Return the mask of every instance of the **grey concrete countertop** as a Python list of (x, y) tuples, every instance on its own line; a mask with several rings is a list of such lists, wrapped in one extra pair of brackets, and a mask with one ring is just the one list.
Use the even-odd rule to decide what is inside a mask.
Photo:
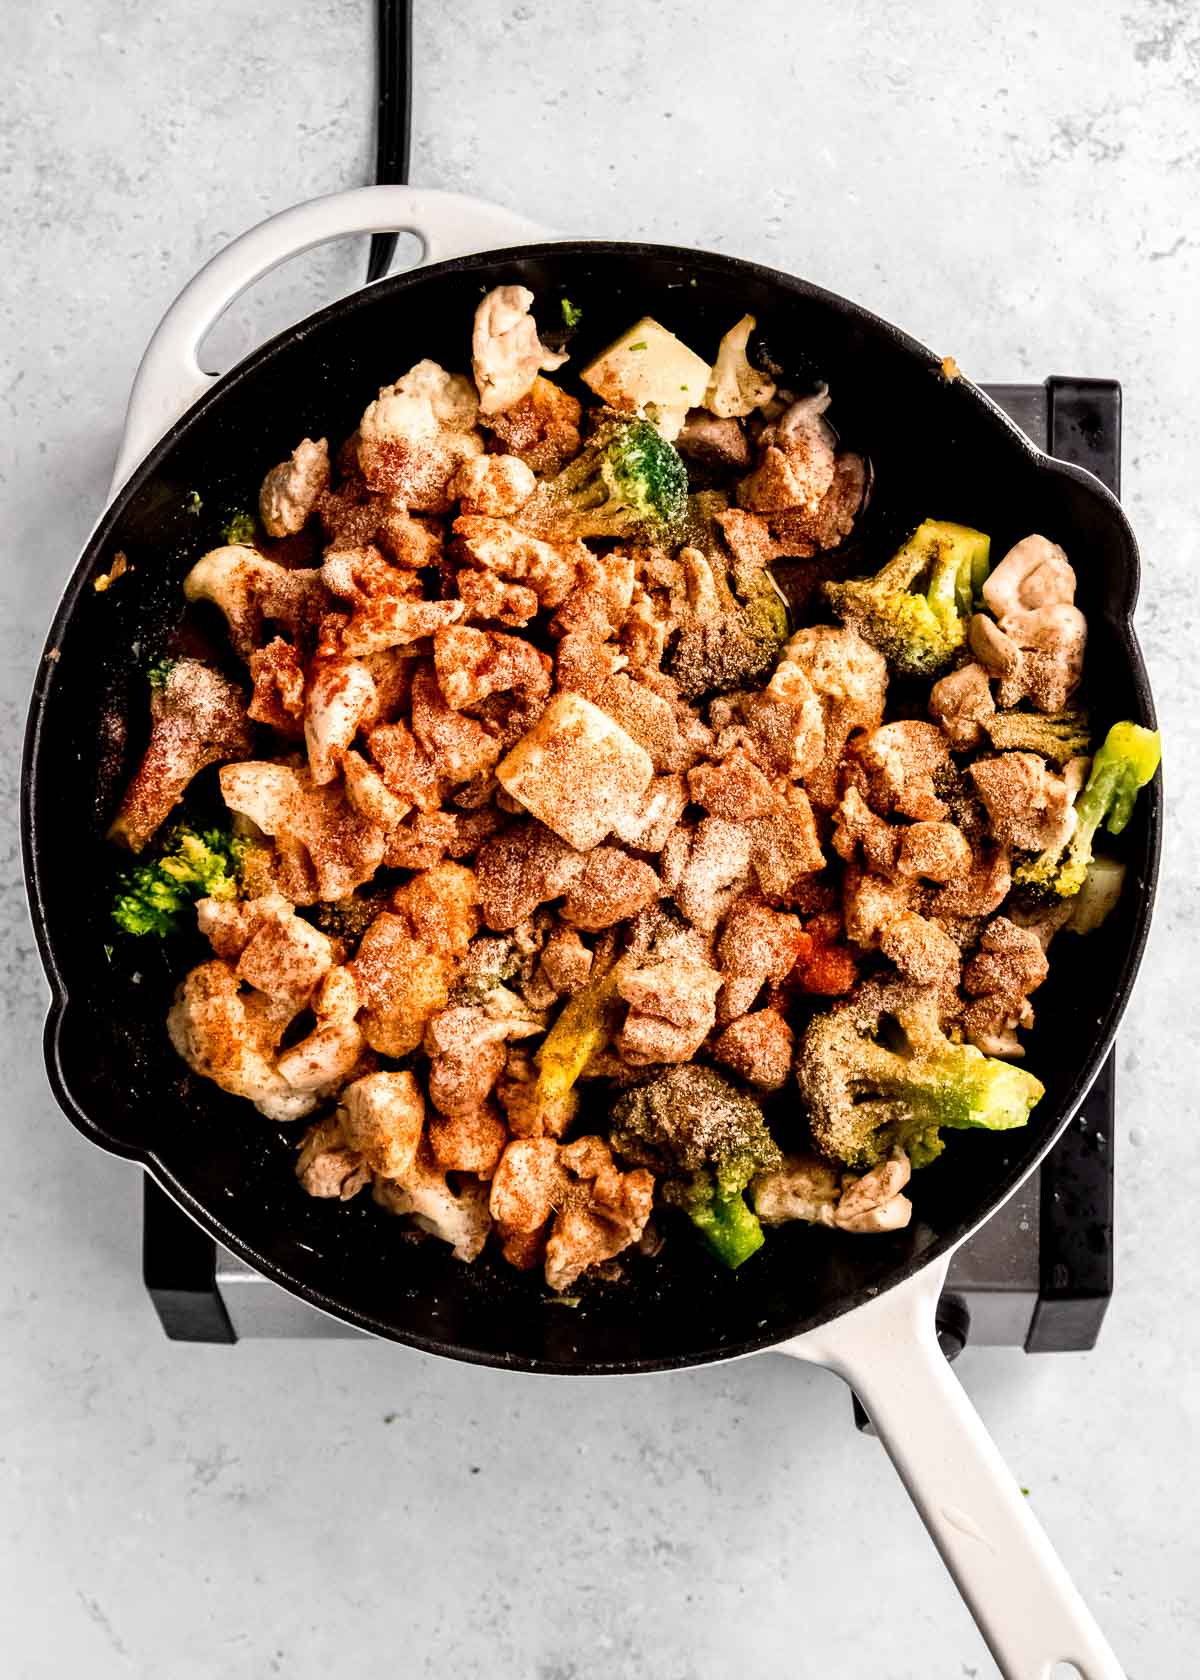
[[(854, 1433), (839, 1383), (775, 1358), (655, 1380), (535, 1383), (365, 1342), (168, 1346), (139, 1283), (138, 1173), (86, 1146), (53, 1107), (39, 1061), (44, 990), (24, 911), (15, 820), (19, 742), (30, 679), (56, 595), (103, 500), (129, 380), (148, 334), (173, 292), (225, 239), (290, 201), (368, 179), (371, 27), (366, 0), (311, 0), (302, 8), (213, 0), (203, 7), (85, 0), (69, 7), (5, 6), (0, 17), (5, 254), (0, 270), (3, 759), (4, 1135), (0, 1285), (0, 1669), (14, 1680), (248, 1680), (394, 1674), (545, 1680), (713, 1680), (724, 1674), (876, 1680), (957, 1680), (994, 1670), (877, 1444)], [(1166, 735), (1171, 818), (1156, 931), (1120, 1040), (1119, 1287), (1097, 1352), (1061, 1358), (969, 1351), (958, 1370), (1136, 1680), (1194, 1673), (1200, 1564), (1195, 1517), (1200, 1400), (1196, 1242), (1200, 755), (1195, 668), (1199, 618), (1200, 19), (1188, 2), (814, 5), (609, 1), (604, 7), (417, 0), (414, 180), (488, 197), (565, 228), (710, 246), (783, 266), (859, 299), (987, 380), (1039, 379), (1052, 372), (1120, 377), (1126, 393), (1126, 497), (1146, 562), (1140, 622)], [(211, 351), (226, 361), (274, 328), (359, 282), (364, 241), (300, 260), (234, 311)]]

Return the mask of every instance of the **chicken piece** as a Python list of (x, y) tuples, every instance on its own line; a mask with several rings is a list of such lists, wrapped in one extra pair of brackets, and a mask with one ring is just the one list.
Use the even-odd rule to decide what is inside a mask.
[(589, 555), (581, 540), (571, 538), (553, 542), (531, 535), (504, 519), (461, 514), (453, 523), (455, 546), (460, 562), (492, 572), (510, 582), (521, 584), (534, 592), (543, 608), (557, 608), (564, 602), (574, 586), (578, 567)]
[(1063, 548), (1035, 533), (1019, 541), (991, 571), (982, 588), (984, 603), (1001, 624), (1008, 616), (1059, 604), (1074, 604), (1076, 577)]
[(481, 911), (485, 925), (494, 931), (514, 928), (532, 914), (537, 907), (562, 895), (584, 867), (585, 858), (548, 829), (536, 822), (523, 821), (495, 836), (482, 847), (477, 861)]
[(434, 637), (434, 663), (438, 682), (447, 705), (456, 709), (475, 706), (494, 693), (506, 693), (516, 689), (531, 697), (547, 694), (551, 688), (552, 661), (522, 638), (458, 625), (438, 631)]
[(442, 863), (415, 876), (393, 895), (393, 911), (380, 913), (369, 926), (350, 965), (364, 1002), (362, 1025), (369, 1045), (382, 1054), (398, 1058), (418, 1048), (430, 1018), (445, 1008), (456, 967), (478, 929), (477, 886), (473, 872), (456, 863)]
[(455, 581), (464, 609), (465, 619), (492, 621), (514, 628), (524, 627), (537, 615), (540, 605), (537, 593), (525, 586), (507, 582), (493, 572), (463, 566), (458, 570)]
[[(237, 976), (246, 984), (276, 1000), (302, 1007), (334, 964), (333, 941), (296, 914), (291, 904), (279, 894), (241, 904), (227, 904), (208, 899), (197, 902), (197, 921), (200, 931), (208, 936), (219, 956), (237, 957)], [(214, 925), (223, 911), (242, 911), (240, 949), (234, 950), (226, 919), (223, 939), (218, 935)]]
[(938, 924), (910, 910), (905, 910), (879, 928), (879, 945), (883, 953), (906, 978), (922, 985), (952, 986), (957, 984), (960, 968), (959, 947)]
[(784, 550), (772, 535), (766, 517), (738, 508), (728, 508), (716, 512), (715, 520), (732, 558), (731, 574), (737, 590), (744, 593), (763, 569), (784, 555)]
[(308, 772), (265, 762), (248, 761), (225, 767), (220, 773), (221, 796), (229, 809), (248, 818), (275, 840), (280, 862), (280, 889), (297, 905), (344, 898), (373, 876), (382, 861), (386, 839), (382, 827), (357, 813), (340, 787), (315, 787)]
[[(848, 740), (855, 731), (874, 731), (881, 725), (887, 684), (887, 665), (881, 654), (850, 629), (821, 625), (796, 632), (784, 646), (783, 663), (800, 667), (822, 704), (824, 727), (824, 751), (817, 765), (804, 777), (806, 790), (813, 803), (828, 808), (838, 803), (838, 771)], [(779, 667), (772, 682), (781, 675)]]
[(754, 1210), (764, 1225), (776, 1225), (796, 1220), (832, 1227), (839, 1194), (839, 1175), (828, 1163), (814, 1156), (788, 1154), (780, 1168), (757, 1176), (750, 1187)]
[[(711, 934), (745, 886), (752, 853), (754, 825), (735, 822), (710, 815), (702, 820), (693, 832), (679, 828), (663, 854), (663, 880), (683, 915), (699, 930)], [(757, 819), (769, 823), (775, 819)]]
[(263, 639), (264, 625), (279, 624), (297, 645), (311, 640), (327, 603), (320, 572), (312, 569), (289, 569), (260, 555), (254, 548), (244, 545), (232, 545), (209, 551), (192, 567), (183, 582), (183, 592), (188, 601), (209, 600), (225, 615), (231, 644), (240, 657), (246, 660)]
[(721, 1021), (730, 1021), (750, 1008), (766, 983), (779, 984), (788, 976), (802, 949), (805, 937), (798, 917), (772, 909), (748, 894), (737, 901), (730, 912), (717, 945), (717, 957), (724, 979), (719, 1011)]
[(582, 870), (569, 885), (561, 913), (564, 922), (587, 931), (598, 931), (621, 922), (657, 900), (662, 890), (658, 876), (649, 864), (631, 857), (617, 846), (601, 845), (589, 852)]
[(798, 786), (787, 787), (780, 808), (771, 815), (754, 818), (743, 825), (750, 838), (750, 862), (760, 890), (767, 898), (787, 898), (795, 894), (805, 877), (824, 869), (825, 859), (818, 840), (812, 810), (805, 790)]
[(348, 750), (342, 754), (341, 765), (346, 797), (356, 812), (367, 821), (377, 824), (389, 835), (409, 813), (411, 805), (391, 792), (377, 770), (359, 752)]
[(896, 1149), (887, 1160), (880, 1163), (861, 1176), (842, 1174), (840, 1194), (834, 1216), (835, 1228), (851, 1233), (869, 1233), (902, 1229), (911, 1222), (912, 1204), (902, 1193), (911, 1176), (910, 1162), (904, 1150)]
[(311, 1001), (316, 1025), (305, 1037), (279, 1054), (276, 1065), (279, 1073), (293, 1091), (308, 1092), (321, 1099), (331, 1095), (357, 1073), (366, 1073), (374, 1062), (367, 1056), (364, 1035), (355, 1020), (361, 1001), (353, 975), (344, 967), (329, 970), (318, 985)]
[(535, 294), (520, 285), (502, 285), (487, 293), (476, 308), (472, 342), (473, 369), (483, 415), (492, 415), (508, 410), (529, 395), (540, 372), (556, 371), (569, 359), (567, 354), (551, 351), (539, 341), (537, 326), (530, 313)]
[(313, 1091), (295, 1091), (274, 1064), (278, 1045), (295, 1011), (293, 1006), (243, 988), (231, 963), (215, 958), (192, 969), (178, 989), (166, 1021), (172, 1046), (193, 1072), (211, 1080), (226, 1092), (251, 1101), (268, 1118), (281, 1122), (302, 1118), (317, 1106), (319, 1098)]
[(720, 974), (705, 962), (684, 956), (672, 956), (623, 973), (618, 981), (617, 992), (630, 1007), (615, 1044), (620, 1056), (632, 1066), (686, 1062), (694, 1056), (716, 1023), (715, 1000), (722, 983)]
[(474, 457), (461, 467), (449, 486), (449, 494), (460, 502), (460, 513), (502, 518), (513, 514), (529, 500), (536, 487), (536, 477), (526, 463), (515, 456), (499, 454)]
[(867, 949), (877, 948), (881, 931), (910, 909), (915, 890), (915, 882), (905, 878), (889, 880), (850, 865), (845, 870), (843, 882), (843, 917), (846, 935), (851, 942)]
[(372, 1171), (390, 1179), (402, 1179), (415, 1160), (424, 1125), (425, 1107), (419, 1083), (410, 1071), (373, 1072), (348, 1084), (341, 1095), (337, 1118), (345, 1142), (360, 1154)]
[(777, 809), (779, 801), (768, 779), (742, 748), (736, 748), (719, 763), (704, 763), (689, 771), (687, 779), (691, 800), (715, 816), (733, 821), (768, 816)]
[(424, 1046), (430, 1061), (428, 1081), (430, 1101), (444, 1115), (468, 1114), (482, 1107), (494, 1088), (506, 1062), (505, 1042), (512, 1036), (525, 1036), (538, 1030), (538, 1024), (493, 1017), (482, 1006), (454, 1005), (431, 1017), (425, 1029)]
[(992, 696), (988, 671), (981, 664), (973, 662), (939, 679), (930, 690), (928, 707), (930, 714), (941, 727), (954, 751), (967, 751), (976, 748), (982, 742), (984, 720), (996, 713), (995, 702)]
[(253, 693), (246, 715), (250, 720), (264, 724), (289, 737), (301, 737), (303, 732), (305, 676), (303, 663), (296, 646), (276, 636), (266, 646), (251, 653), (248, 661)]
[(714, 1044), (712, 1054), (716, 1061), (730, 1068), (749, 1083), (765, 1091), (774, 1091), (783, 1087), (790, 1071), (794, 1046), (794, 1034), (784, 1018), (776, 1009), (768, 1008), (744, 1015), (727, 1025)]
[(604, 839), (618, 820), (628, 819), (639, 807), (654, 773), (650, 756), (603, 711), (575, 693), (556, 695), (529, 733), (508, 754), (496, 768), (497, 779), (510, 796), (577, 850), (588, 850)]
[(973, 867), (973, 856), (970, 845), (963, 832), (952, 823), (924, 821), (910, 824), (900, 830), (900, 848), (895, 867), (901, 875), (944, 884), (965, 877)]
[(827, 388), (793, 403), (778, 420), (764, 431), (760, 440), (762, 451), (758, 467), (738, 484), (738, 505), (755, 512), (776, 513), (797, 507), (815, 509), (834, 480), (836, 438), (823, 416), (830, 403)]
[(296, 1176), (305, 1192), (314, 1198), (349, 1200), (371, 1181), (371, 1171), (359, 1153), (347, 1145), (337, 1117), (327, 1117), (313, 1124), (306, 1133), (300, 1147), (295, 1170)]
[(1009, 894), (1012, 885), (1009, 854), (1006, 848), (976, 851), (969, 873), (950, 882), (934, 895), (929, 910), (937, 918), (986, 916), (995, 911)]
[(466, 608), (461, 600), (425, 600), (415, 595), (377, 595), (365, 605), (355, 609), (340, 627), (333, 650), (348, 657), (360, 659), (399, 647), (405, 647), (459, 621)]
[(584, 1272), (616, 1256), (641, 1239), (653, 1207), (654, 1178), (644, 1167), (625, 1172), (618, 1171), (607, 1144), (598, 1138), (581, 1138), (559, 1149), (559, 1162), (568, 1175), (563, 1204), (555, 1217), (545, 1256), (545, 1282), (552, 1291), (561, 1292), (573, 1285)]
[(559, 1162), (559, 1146), (552, 1137), (518, 1137), (507, 1144), (491, 1181), (489, 1204), (490, 1216), (502, 1227), (515, 1233), (533, 1234), (547, 1224), (563, 1196), (566, 1175)]
[(499, 763), (503, 750), (502, 744), (484, 723), (453, 709), (444, 697), (432, 664), (422, 659), (413, 677), (411, 724), (413, 735), (428, 754), (438, 781), (454, 785), (491, 771)]
[[(807, 504), (774, 512), (768, 516), (771, 534), (783, 554), (802, 558), (836, 549), (852, 531), (867, 492), (868, 472), (866, 461), (855, 453), (842, 451), (836, 456), (832, 481), (815, 506)], [(812, 568), (809, 586), (813, 592), (822, 575), (821, 568)]]
[(997, 681), (997, 698), (1001, 707), (1015, 707), (1027, 698), (1038, 711), (1048, 714), (1062, 710), (1081, 681), (1087, 634), (1086, 618), (1076, 606), (1063, 603), (1007, 615), (1000, 625), (978, 612), (971, 620), (968, 635), (971, 652)]
[(323, 492), (328, 488), (330, 476), (328, 443), (324, 438), (314, 441), (304, 438), (288, 460), (273, 468), (265, 477), (259, 494), (259, 511), (263, 526), (270, 537), (281, 538), (299, 533), (307, 522)]
[(614, 823), (614, 836), (637, 850), (653, 853), (661, 852), (679, 823), (688, 802), (687, 783), (680, 773), (653, 777), (637, 812), (623, 817)]
[(361, 729), (369, 728), (377, 718), (377, 698), (374, 681), (366, 667), (353, 659), (334, 659), (318, 662), (310, 677), (305, 708), (304, 731), (310, 773), (314, 784), (322, 785), (335, 781), (340, 771), (342, 758)]
[(394, 565), (371, 542), (357, 546), (331, 546), (326, 550), (321, 569), (322, 582), (329, 591), (355, 608), (365, 607), (382, 598), (421, 599), (421, 581), (413, 571)]
[(448, 1115), (439, 1113), (429, 1121), (428, 1136), (430, 1150), (439, 1167), (445, 1172), (472, 1173), (485, 1182), (493, 1177), (509, 1138), (503, 1121), (492, 1105), (485, 1104), (476, 1109)]
[(335, 551), (378, 545), (397, 566), (414, 571), (437, 564), (441, 551), (440, 531), (426, 519), (411, 516), (402, 498), (368, 491), (363, 481), (355, 476), (343, 484), (337, 492), (327, 492), (318, 499), (317, 509), (331, 547)]
[(475, 427), (478, 416), (477, 396), (468, 379), (451, 374), (427, 359), (415, 365), (399, 382), (383, 388), (366, 410), (359, 425), (357, 452), (358, 466), (369, 488), (402, 499), (409, 509), (440, 514), (450, 507), (449, 484), (464, 461), (483, 453), (483, 441)]
[(935, 793), (936, 778), (948, 776), (951, 764), (945, 740), (938, 726), (919, 720), (904, 720), (885, 724), (853, 743), (847, 758), (846, 772), (850, 785), (856, 785), (872, 809), (882, 816), (901, 816), (920, 821), (939, 821), (947, 815), (947, 805)]
[(550, 935), (540, 955), (538, 971), (557, 994), (572, 996), (586, 984), (592, 971), (593, 955), (573, 928), (557, 927)]
[[(860, 852), (867, 868), (879, 875), (890, 875), (896, 870), (899, 850), (909, 831), (893, 827), (872, 811), (855, 785), (849, 785), (834, 814), (833, 849), (845, 862), (853, 862)], [(925, 828), (950, 827), (942, 824), (924, 824)]]
[(537, 376), (527, 396), (503, 412), (484, 416), (484, 423), (513, 455), (521, 459), (536, 475), (549, 476), (557, 473), (579, 452), (581, 445), (580, 428), (581, 406), (578, 400), (547, 379)]
[(973, 1000), (964, 1014), (964, 1029), (969, 1040), (988, 1055), (1015, 1058), (1024, 1056), (1024, 1049), (1015, 1036), (1015, 1028), (1032, 1026), (1034, 1014), (1027, 997), (1043, 983), (1050, 968), (1038, 930), (1018, 926), (1006, 916), (995, 917), (982, 932), (978, 950), (967, 964), (963, 974), (963, 988)]
[(634, 554), (620, 549), (613, 549), (603, 554), (586, 553), (579, 561), (574, 587), (558, 609), (550, 626), (551, 635), (562, 636), (573, 630), (586, 630), (602, 639), (619, 631), (631, 606), (636, 580), (636, 562)]
[(411, 1216), (416, 1227), (450, 1245), (455, 1258), (467, 1264), (475, 1260), (485, 1246), (492, 1224), (487, 1206), (488, 1188), (477, 1181), (460, 1180), (457, 1187), (450, 1187), (443, 1169), (436, 1165), (429, 1153), (422, 1147), (405, 1174), (403, 1183), (377, 1176), (373, 1189), (373, 1199), (389, 1213)]
[(988, 814), (991, 832), (1000, 845), (1035, 851), (1059, 848), (1070, 838), (1076, 823), (1074, 800), (1080, 788), (1086, 760), (1071, 760), (1062, 776), (1056, 775), (1040, 755), (1017, 750), (974, 762), (968, 770)]
[(107, 837), (136, 853), (141, 852), (171, 813), (196, 775), (212, 764), (247, 755), (253, 748), (253, 734), (247, 721), (243, 691), (218, 672), (196, 660), (185, 657), (172, 665), (162, 686), (151, 690), (149, 740), (139, 765), (127, 787)]
[(369, 754), (377, 766), (388, 791), (409, 808), (415, 805), (421, 811), (434, 813), (441, 805), (447, 790), (438, 776), (431, 756), (417, 740), (405, 722), (398, 720), (394, 723), (377, 726), (368, 733), (367, 742)]
[[(602, 678), (590, 698), (615, 721), (648, 753), (656, 772), (684, 771), (694, 765), (702, 752), (711, 744), (710, 734), (688, 706), (664, 693), (656, 692), (646, 683), (620, 672)], [(560, 646), (559, 683), (564, 687), (562, 654)]]
[(679, 452), (688, 459), (708, 468), (723, 472), (746, 472), (751, 466), (751, 451), (743, 428), (735, 417), (718, 417), (701, 409), (691, 409), (675, 440)]

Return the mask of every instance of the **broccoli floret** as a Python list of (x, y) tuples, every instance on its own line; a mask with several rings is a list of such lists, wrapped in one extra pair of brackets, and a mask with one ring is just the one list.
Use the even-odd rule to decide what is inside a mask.
[(147, 670), (147, 680), (152, 691), (159, 691), (165, 688), (171, 673), (177, 663), (174, 659), (163, 657), (156, 661)]
[(1048, 714), (1015, 710), (998, 712), (984, 719), (983, 724), (993, 747), (1001, 751), (1020, 750), (1037, 753), (1061, 768), (1072, 758), (1088, 754), (1092, 744), (1087, 714), (1078, 708), (1067, 708), (1059, 712)]
[[(797, 1078), (816, 1146), (826, 1155), (858, 1171), (879, 1163), (896, 1146), (904, 1148), (914, 1168), (930, 1163), (943, 1149), (941, 1127), (1005, 1130), (1024, 1126), (1045, 1089), (1033, 1075), (1018, 1066), (986, 1056), (974, 1046), (954, 1042), (941, 1028), (937, 993), (931, 988), (873, 983), (862, 986), (847, 1001), (813, 1018), (804, 1034), (797, 1059)], [(883, 1042), (890, 1027), (896, 1043)]]
[(123, 931), (135, 935), (155, 934), (161, 937), (179, 931), (192, 904), (203, 896), (227, 901), (238, 897), (240, 864), (248, 842), (219, 830), (196, 831), (182, 826), (172, 831), (157, 859), (141, 864), (121, 878), (112, 909), (112, 918)]
[(684, 1211), (703, 1236), (712, 1253), (725, 1264), (735, 1268), (757, 1250), (764, 1240), (760, 1223), (744, 1199), (743, 1190), (758, 1173), (776, 1169), (783, 1160), (755, 1101), (711, 1069), (695, 1063), (670, 1067), (643, 1084), (624, 1091), (614, 1103), (610, 1142), (623, 1157), (657, 1172), (664, 1200)]
[(1075, 896), (1083, 885), (1093, 856), (1092, 842), (1101, 824), (1113, 835), (1120, 834), (1130, 820), (1139, 790), (1151, 780), (1162, 758), (1160, 734), (1130, 722), (1115, 723), (1093, 759), (1088, 781), (1075, 803), (1076, 826), (1066, 843), (1018, 865), (1012, 874), (1015, 882), (1038, 893), (1062, 898)]
[(386, 893), (367, 894), (355, 892), (340, 900), (318, 902), (305, 914), (321, 932), (332, 938), (339, 939), (350, 949), (356, 948), (362, 937), (380, 911), (386, 908)]
[(544, 487), (557, 526), (581, 537), (641, 537), (652, 540), (666, 540), (679, 530), (686, 516), (688, 483), (686, 467), (673, 445), (662, 437), (650, 422), (640, 417), (613, 416), (603, 420), (578, 457)]
[(568, 330), (573, 331), (580, 325), (583, 315), (583, 310), (569, 299), (565, 297), (560, 300), (560, 308), (563, 324)]
[(768, 566), (750, 570), (730, 558), (723, 547), (715, 515), (726, 507), (726, 497), (714, 492), (701, 492), (690, 499), (687, 543), (702, 554), (711, 574), (711, 588), (700, 589), (701, 603), (694, 615), (686, 614), (666, 656), (665, 667), (676, 682), (682, 697), (692, 702), (706, 694), (731, 692), (761, 686), (773, 671), (790, 630), (788, 606)]
[(825, 584), (825, 593), (838, 617), (881, 651), (895, 671), (928, 678), (944, 670), (966, 639), (966, 626), (989, 566), (990, 539), (983, 532), (951, 523), (925, 520), (875, 577)]
[(257, 532), (257, 525), (254, 515), (246, 511), (238, 511), (231, 515), (224, 526), (223, 535), (225, 544), (253, 546)]

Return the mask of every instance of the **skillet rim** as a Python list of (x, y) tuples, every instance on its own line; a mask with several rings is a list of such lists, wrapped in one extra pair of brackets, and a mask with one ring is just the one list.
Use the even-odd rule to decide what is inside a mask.
[[(1146, 790), (1147, 859), (1133, 933), (1089, 1053), (1077, 1070), (1051, 1129), (1032, 1152), (1021, 1155), (987, 1199), (876, 1285), (862, 1286), (816, 1312), (800, 1316), (782, 1337), (776, 1329), (731, 1344), (662, 1357), (596, 1360), (584, 1364), (524, 1355), (506, 1355), (398, 1329), (297, 1278), (242, 1240), (180, 1183), (156, 1149), (109, 1134), (75, 1095), (62, 1053), (62, 1033), (72, 1003), (48, 933), (36, 816), (42, 725), (55, 667), (54, 650), (71, 619), (107, 535), (186, 432), (265, 363), (285, 354), (314, 328), (447, 274), (487, 271), (509, 262), (591, 254), (690, 264), (736, 278), (743, 275), (834, 312), (889, 340), (910, 358), (939, 373), (943, 360), (902, 329), (851, 300), (784, 271), (723, 253), (640, 241), (570, 239), (540, 241), (476, 252), (407, 271), (349, 293), (284, 329), (216, 379), (165, 432), (106, 504), (60, 597), (34, 679), (22, 754), (20, 816), (23, 871), (35, 939), (52, 996), (42, 1035), (45, 1063), (54, 1099), (80, 1132), (104, 1151), (139, 1163), (202, 1229), (259, 1273), (326, 1314), (377, 1337), (462, 1362), (533, 1373), (581, 1376), (647, 1373), (713, 1364), (767, 1350), (833, 1320), (896, 1287), (959, 1246), (1007, 1200), (1053, 1147), (1077, 1111), (1108, 1055), (1144, 955), (1156, 893), (1162, 842), (1161, 770)], [(971, 380), (959, 378), (965, 400), (976, 406), (998, 433), (997, 445), (1018, 446), (1040, 474), (1077, 483), (1091, 495), (1121, 538), (1125, 552), (1124, 591), (1112, 614), (1144, 721), (1153, 728), (1155, 713), (1148, 675), (1132, 621), (1141, 576), (1135, 535), (1118, 499), (1088, 470), (1046, 454)]]

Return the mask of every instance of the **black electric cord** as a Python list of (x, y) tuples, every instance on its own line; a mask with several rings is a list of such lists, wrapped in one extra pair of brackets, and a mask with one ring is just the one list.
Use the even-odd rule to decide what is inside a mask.
[[(377, 67), (376, 181), (381, 184), (407, 184), (410, 165), (412, 25), (411, 0), (379, 0), (377, 19)], [(397, 233), (379, 233), (372, 236), (367, 273), (368, 282), (380, 279), (389, 271), (397, 244)]]

